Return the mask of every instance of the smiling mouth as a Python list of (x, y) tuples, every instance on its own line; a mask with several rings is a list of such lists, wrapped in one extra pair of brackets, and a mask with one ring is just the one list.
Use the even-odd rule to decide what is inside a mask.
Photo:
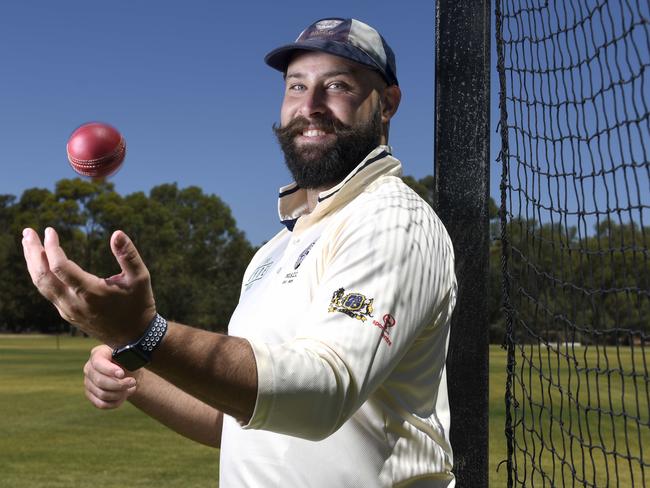
[(325, 131), (317, 129), (307, 129), (302, 132), (302, 136), (307, 137), (321, 137), (327, 135)]

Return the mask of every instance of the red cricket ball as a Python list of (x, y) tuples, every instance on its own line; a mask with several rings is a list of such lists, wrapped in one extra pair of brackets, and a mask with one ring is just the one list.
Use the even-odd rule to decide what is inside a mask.
[(117, 129), (108, 124), (99, 122), (92, 122), (81, 125), (71, 134), (66, 147), (68, 159), (72, 167), (78, 174), (96, 179), (106, 177), (116, 172), (122, 164), (126, 153), (126, 142)]

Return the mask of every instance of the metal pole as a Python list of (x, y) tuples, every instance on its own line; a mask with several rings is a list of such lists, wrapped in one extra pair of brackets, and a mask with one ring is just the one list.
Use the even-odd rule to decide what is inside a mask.
[(489, 199), (490, 7), (490, 0), (436, 0), (435, 166), (437, 190), (436, 210), (446, 226), (454, 244), (458, 285), (458, 297), (452, 322), (447, 365), (447, 373), (451, 413), (451, 442), (454, 453), (454, 468), (458, 487), (488, 488), (488, 345), (489, 339), (487, 318), (489, 230), (488, 203)]

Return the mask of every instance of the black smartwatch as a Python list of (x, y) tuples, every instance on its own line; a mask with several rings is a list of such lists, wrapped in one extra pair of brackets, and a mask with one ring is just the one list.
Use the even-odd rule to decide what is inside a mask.
[(150, 362), (153, 351), (156, 349), (162, 340), (167, 330), (167, 321), (157, 313), (156, 315), (141, 338), (133, 343), (120, 347), (114, 349), (112, 355), (113, 361), (130, 371), (134, 371), (144, 366)]

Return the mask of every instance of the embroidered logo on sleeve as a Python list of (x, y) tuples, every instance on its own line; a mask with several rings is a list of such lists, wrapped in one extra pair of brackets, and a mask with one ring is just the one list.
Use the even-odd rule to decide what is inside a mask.
[(340, 288), (333, 293), (333, 294), (330, 304), (328, 308), (328, 312), (333, 312), (337, 311), (345, 314), (351, 317), (365, 322), (368, 317), (372, 317), (374, 298), (367, 298), (363, 295), (358, 293), (345, 293), (345, 288)]

